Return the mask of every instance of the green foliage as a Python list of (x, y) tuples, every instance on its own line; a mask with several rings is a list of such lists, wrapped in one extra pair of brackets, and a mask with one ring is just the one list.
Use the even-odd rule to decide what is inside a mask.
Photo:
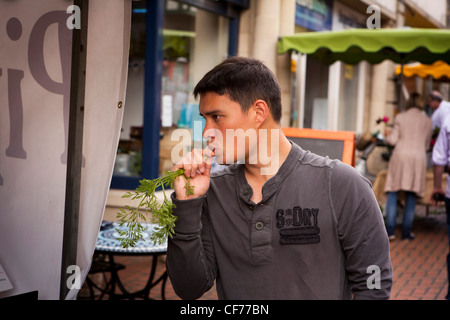
[[(123, 198), (140, 199), (140, 203), (135, 209), (127, 205), (116, 214), (119, 221), (119, 227), (126, 226), (126, 231), (116, 227), (116, 230), (120, 236), (119, 240), (124, 248), (133, 247), (139, 240), (143, 240), (143, 233), (145, 229), (139, 221), (147, 221), (146, 216), (151, 215), (150, 222), (158, 224), (151, 236), (151, 240), (156, 244), (161, 244), (165, 242), (168, 236), (172, 237), (174, 233), (174, 228), (177, 217), (172, 214), (175, 205), (167, 197), (163, 187), (173, 188), (174, 180), (178, 177), (183, 175), (186, 181), (185, 187), (186, 191), (186, 195), (192, 195), (194, 191), (189, 179), (185, 177), (183, 168), (175, 171), (168, 171), (161, 177), (151, 180), (145, 179), (141, 180), (139, 185), (134, 192), (128, 192), (122, 196)], [(162, 187), (164, 198), (163, 203), (159, 203), (155, 194), (158, 187)]]

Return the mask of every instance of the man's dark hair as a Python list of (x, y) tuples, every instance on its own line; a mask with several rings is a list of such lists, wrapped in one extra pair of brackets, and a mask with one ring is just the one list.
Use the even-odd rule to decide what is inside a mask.
[(443, 100), (442, 97), (439, 96), (435, 94), (431, 93), (430, 95), (429, 93), (429, 98), (432, 100), (440, 102)]
[(259, 60), (242, 57), (233, 57), (225, 60), (207, 73), (199, 82), (194, 89), (193, 93), (195, 98), (202, 94), (209, 92), (213, 92), (219, 95), (226, 95), (232, 100), (240, 104), (244, 113), (246, 113), (251, 105), (258, 99), (264, 100), (267, 104), (269, 108), (274, 121), (279, 122), (281, 118), (282, 109), (281, 102), (281, 90), (278, 82), (272, 71)]

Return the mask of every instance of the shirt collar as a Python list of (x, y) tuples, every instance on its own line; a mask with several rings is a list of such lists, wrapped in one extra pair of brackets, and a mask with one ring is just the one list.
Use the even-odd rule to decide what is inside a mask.
[[(290, 142), (292, 147), (287, 157), (280, 167), (276, 174), (264, 183), (262, 190), (263, 201), (265, 201), (269, 198), (279, 189), (279, 185), (286, 179), (293, 169), (296, 163), (301, 157), (304, 152), (300, 147), (291, 141)], [(244, 165), (240, 165), (238, 169), (238, 186), (239, 196), (246, 201), (249, 202), (252, 194), (251, 186), (248, 183), (245, 177), (244, 169)]]

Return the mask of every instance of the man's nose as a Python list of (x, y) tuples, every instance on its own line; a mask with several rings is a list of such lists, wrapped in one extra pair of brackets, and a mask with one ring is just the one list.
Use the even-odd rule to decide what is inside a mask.
[(203, 139), (210, 141), (211, 140), (215, 137), (215, 129), (207, 121), (203, 130), (202, 137), (203, 135)]

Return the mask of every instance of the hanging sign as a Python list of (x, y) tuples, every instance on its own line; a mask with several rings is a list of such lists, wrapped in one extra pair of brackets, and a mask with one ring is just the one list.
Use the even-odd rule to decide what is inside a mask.
[(295, 21), (296, 25), (306, 28), (311, 31), (317, 31), (332, 30), (332, 0), (296, 0), (296, 4)]

